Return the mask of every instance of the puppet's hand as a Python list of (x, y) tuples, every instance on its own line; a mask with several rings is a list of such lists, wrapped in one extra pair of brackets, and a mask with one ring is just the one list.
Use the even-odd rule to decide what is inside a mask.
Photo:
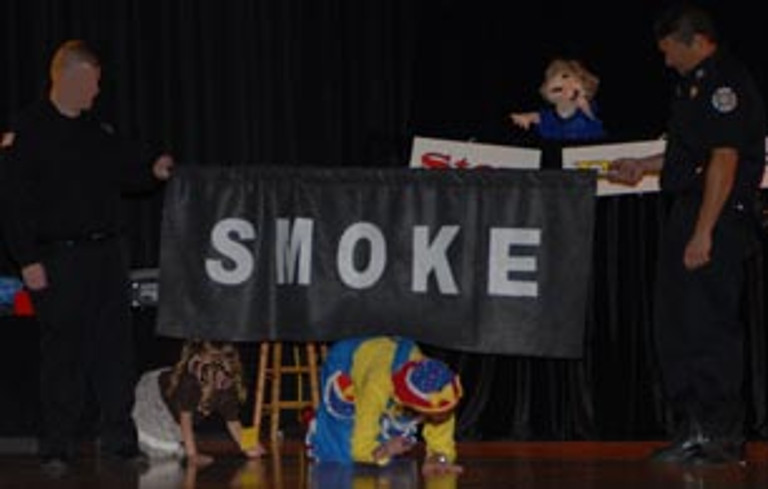
[(592, 110), (591, 105), (584, 92), (579, 90), (576, 100), (576, 107), (584, 113), (589, 117), (593, 119), (595, 118), (594, 114)]
[(532, 124), (539, 124), (539, 117), (538, 113), (531, 112), (529, 113), (512, 113), (508, 116), (513, 122), (517, 126), (522, 128), (528, 130)]

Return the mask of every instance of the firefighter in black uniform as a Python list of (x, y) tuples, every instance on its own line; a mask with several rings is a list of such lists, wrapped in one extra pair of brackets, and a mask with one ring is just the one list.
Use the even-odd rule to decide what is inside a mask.
[(141, 152), (134, 145), (119, 141), (110, 128), (93, 119), (90, 110), (99, 91), (100, 63), (91, 49), (80, 40), (63, 43), (56, 52), (50, 66), (51, 87), (48, 96), (20, 113), (6, 164), (3, 190), (11, 207), (4, 220), (6, 237), (26, 287), (30, 290), (40, 329), (40, 385), (42, 424), (40, 446), (44, 470), (56, 475), (65, 472), (76, 452), (77, 430), (89, 387), (93, 389), (100, 413), (99, 433), (101, 453), (112, 460), (143, 461), (131, 415), (136, 377), (127, 267), (120, 239), (119, 213), (120, 199), (126, 183), (143, 186), (169, 177), (173, 161), (167, 154), (142, 168), (138, 164)]
[(658, 260), (655, 306), (655, 340), (665, 394), (678, 422), (675, 442), (651, 454), (652, 461), (689, 465), (709, 465), (742, 461), (745, 434), (742, 389), (745, 327), (740, 323), (740, 299), (745, 259), (758, 246), (754, 210), (764, 166), (765, 115), (762, 97), (745, 67), (728, 54), (718, 42), (711, 17), (702, 10), (690, 6), (667, 9), (658, 19), (654, 27), (659, 48), (667, 65), (680, 75), (673, 95), (664, 154), (635, 159), (625, 158), (614, 161), (609, 172), (612, 180), (635, 185), (646, 173), (661, 171), (660, 184), (663, 194), (670, 199)]

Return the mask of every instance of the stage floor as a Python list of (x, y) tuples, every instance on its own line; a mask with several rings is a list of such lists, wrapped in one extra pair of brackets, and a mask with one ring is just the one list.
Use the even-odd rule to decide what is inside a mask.
[(140, 473), (135, 470), (102, 462), (93, 454), (85, 453), (66, 475), (54, 478), (42, 474), (36, 457), (29, 453), (0, 455), (0, 489), (54, 488), (59, 489), (221, 489), (225, 488), (278, 489), (437, 489), (502, 488), (615, 489), (710, 489), (768, 488), (768, 443), (750, 443), (747, 465), (691, 470), (652, 465), (644, 457), (660, 443), (647, 442), (557, 442), (529, 443), (477, 442), (460, 444), (459, 449), (465, 472), (457, 478), (437, 478), (425, 480), (420, 476), (418, 458), (404, 459), (387, 468), (322, 466), (308, 465), (295, 442), (279, 447), (260, 460), (248, 461), (238, 457), (229, 444), (210, 441), (204, 448), (216, 457), (213, 464), (199, 470), (185, 469), (176, 461), (153, 463), (148, 471)]

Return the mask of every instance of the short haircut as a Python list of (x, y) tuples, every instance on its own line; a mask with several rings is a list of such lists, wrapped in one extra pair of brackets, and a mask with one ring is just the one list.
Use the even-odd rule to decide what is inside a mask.
[(688, 2), (682, 2), (665, 9), (656, 19), (653, 28), (656, 41), (669, 37), (688, 45), (692, 43), (695, 35), (701, 35), (713, 42), (718, 42), (718, 34), (711, 16), (708, 12)]
[(53, 56), (50, 67), (50, 74), (51, 78), (55, 78), (58, 73), (67, 68), (80, 63), (86, 63), (94, 67), (100, 67), (100, 63), (98, 57), (85, 41), (76, 39), (66, 41), (59, 46)]

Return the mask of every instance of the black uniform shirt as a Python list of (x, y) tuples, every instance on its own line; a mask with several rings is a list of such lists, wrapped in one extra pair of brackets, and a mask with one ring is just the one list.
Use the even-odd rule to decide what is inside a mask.
[(62, 116), (50, 101), (44, 100), (30, 107), (20, 116), (14, 129), (16, 136), (8, 158), (4, 185), (8, 200), (5, 231), (13, 255), (22, 266), (40, 261), (41, 255), (40, 245), (47, 242), (66, 239), (78, 239), (93, 233), (117, 233), (119, 225), (119, 209), (122, 190), (129, 184), (145, 186), (152, 182), (150, 168), (138, 168), (141, 157), (139, 148), (129, 145), (115, 137), (109, 127), (101, 124), (85, 113), (75, 119)]
[(765, 112), (762, 98), (755, 84), (745, 67), (721, 49), (714, 55), (706, 59), (679, 82), (674, 93), (668, 130), (668, 141), (661, 179), (662, 190), (675, 193), (703, 191), (704, 170), (714, 148), (723, 147), (735, 148), (739, 155), (737, 174), (730, 202), (750, 204), (758, 190), (764, 167)]

